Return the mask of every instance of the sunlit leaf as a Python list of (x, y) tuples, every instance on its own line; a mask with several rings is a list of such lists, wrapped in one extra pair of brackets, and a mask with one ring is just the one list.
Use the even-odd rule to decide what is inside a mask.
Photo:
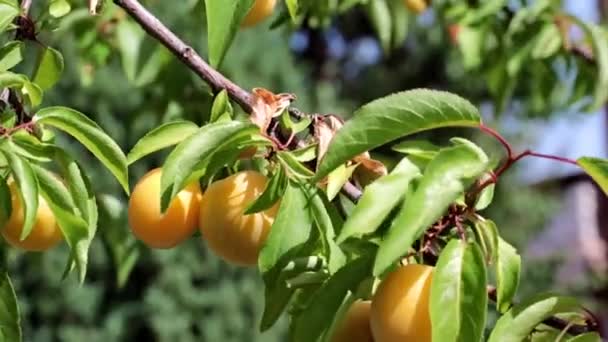
[(478, 110), (468, 101), (456, 95), (446, 92), (422, 89), (416, 89), (395, 94), (374, 101), (360, 108), (346, 124), (341, 128), (333, 139), (326, 154), (323, 158), (317, 172), (316, 179), (321, 179), (337, 167), (359, 154), (370, 150), (402, 137), (418, 132), (437, 128), (462, 126), (467, 127), (474, 127), (480, 124), (480, 116)]
[(412, 180), (420, 176), (420, 170), (406, 158), (403, 158), (390, 174), (380, 178), (370, 185), (365, 188), (362, 196), (352, 212), (348, 217), (343, 227), (337, 240), (340, 243), (351, 237), (360, 237), (367, 234), (373, 233), (382, 223), (393, 209), (402, 201), (410, 186)]
[(484, 152), (474, 144), (463, 139), (454, 138), (455, 146), (442, 149), (428, 165), (420, 182), (414, 193), (407, 199), (398, 215), (393, 221), (379, 248), (374, 269), (375, 276), (381, 274), (403, 255), (407, 252), (408, 248), (423, 234), (426, 229), (445, 214), (448, 207), (457, 199), (464, 194), (465, 190), (481, 175), (487, 170), (489, 161)]
[(519, 285), (521, 269), (521, 258), (516, 249), (503, 239), (499, 237), (496, 264), (497, 292), (497, 305), (498, 311), (503, 313), (511, 307), (511, 303), (517, 291)]
[(0, 71), (6, 71), (12, 68), (21, 62), (23, 58), (22, 52), (23, 42), (19, 41), (12, 41), (0, 48)]
[(33, 78), (33, 82), (37, 84), (42, 90), (46, 90), (52, 87), (60, 78), (64, 68), (64, 59), (60, 52), (50, 47), (47, 47), (42, 50)]
[(199, 128), (197, 125), (189, 121), (175, 121), (165, 123), (147, 133), (139, 140), (127, 155), (127, 160), (128, 164), (131, 164), (147, 155), (162, 149), (179, 143), (195, 133)]
[(491, 333), (488, 342), (519, 342), (525, 340), (528, 335), (540, 324), (546, 319), (556, 314), (576, 312), (580, 311), (581, 307), (576, 298), (555, 296), (546, 294), (542, 294), (529, 299), (515, 306), (500, 317)]
[(604, 159), (589, 157), (584, 157), (577, 160), (577, 162), (582, 169), (599, 185), (606, 195), (608, 195), (608, 160)]
[(125, 192), (129, 194), (127, 161), (126, 157), (117, 143), (100, 128), (95, 122), (76, 110), (64, 107), (49, 107), (41, 110), (34, 116), (33, 120), (39, 124), (43, 124), (57, 128), (69, 134), (75, 138), (97, 157), (110, 171), (116, 178), (122, 186)]
[(253, 4), (253, 0), (205, 0), (207, 19), (207, 35), (208, 41), (209, 59), (211, 66), (216, 67), (220, 65), (226, 53), (232, 42), (241, 22)]
[(271, 178), (266, 187), (264, 191), (256, 200), (252, 202), (249, 206), (243, 213), (247, 215), (263, 211), (272, 207), (282, 196), (288, 181), (288, 180), (282, 168), (278, 168)]

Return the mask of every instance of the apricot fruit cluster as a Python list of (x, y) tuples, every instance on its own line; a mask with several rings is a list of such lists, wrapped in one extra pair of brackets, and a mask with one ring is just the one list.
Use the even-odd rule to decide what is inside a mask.
[(135, 186), (130, 197), (128, 210), (129, 224), (134, 235), (149, 247), (161, 249), (172, 248), (189, 238), (199, 229), (209, 248), (217, 255), (226, 261), (237, 265), (250, 266), (256, 264), (259, 253), (265, 241), (278, 210), (279, 203), (264, 211), (245, 215), (245, 211), (263, 192), (269, 179), (255, 171), (243, 171), (212, 183), (203, 193), (197, 182), (187, 185), (170, 203), (165, 213), (160, 212), (160, 189), (161, 169), (154, 169), (142, 177)]

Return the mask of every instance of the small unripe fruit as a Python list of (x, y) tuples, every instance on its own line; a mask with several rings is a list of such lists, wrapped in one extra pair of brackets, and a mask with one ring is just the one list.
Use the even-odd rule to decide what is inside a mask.
[(188, 239), (197, 229), (200, 206), (201, 194), (199, 184), (194, 182), (186, 186), (171, 202), (165, 213), (161, 215), (160, 200), (161, 169), (157, 168), (150, 171), (136, 184), (129, 199), (128, 218), (131, 229), (136, 237), (149, 247), (162, 249), (171, 248)]
[(20, 198), (16, 184), (9, 181), (8, 185), (10, 190), (12, 210), (11, 215), (9, 219), (1, 231), (2, 235), (7, 242), (14, 247), (29, 251), (45, 251), (57, 245), (63, 238), (62, 233), (57, 223), (54, 215), (44, 198), (39, 195), (38, 202), (38, 208), (36, 214), (36, 218), (32, 230), (25, 240), (21, 241), (20, 238), (24, 224), (24, 210)]
[(375, 341), (386, 342), (400, 342), (405, 341), (430, 342), (432, 337), (431, 324), (429, 310), (429, 299), (432, 280), (433, 267), (425, 265), (411, 264), (399, 268), (389, 274), (380, 284), (372, 299), (370, 319), (373, 336)]
[(242, 27), (250, 27), (255, 25), (262, 21), (271, 15), (276, 5), (276, 0), (255, 0), (253, 5), (243, 20), (241, 24)]
[(248, 266), (255, 265), (260, 251), (265, 241), (278, 210), (279, 203), (264, 211), (247, 215), (243, 214), (249, 205), (259, 197), (265, 189), (268, 179), (263, 175), (254, 171), (243, 171), (213, 183), (206, 190), (201, 202), (200, 217), (200, 227), (202, 235), (211, 250), (226, 261), (239, 265)]
[(371, 301), (366, 301), (356, 300), (350, 307), (337, 327), (334, 333), (331, 342), (374, 342), (371, 331), (370, 322), (370, 317)]
[(427, 9), (428, 6), (426, 1), (424, 0), (404, 0), (404, 2), (408, 9), (417, 14), (419, 14), (423, 12)]

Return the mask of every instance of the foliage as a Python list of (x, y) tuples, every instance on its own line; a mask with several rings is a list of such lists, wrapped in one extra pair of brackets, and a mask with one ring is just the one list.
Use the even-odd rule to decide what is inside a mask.
[[(531, 150), (515, 156), (504, 138), (483, 123), (477, 106), (455, 93), (426, 89), (413, 89), (378, 98), (358, 108), (345, 123), (333, 115), (303, 113), (292, 105), (293, 96), (257, 88), (247, 93), (210, 68), (224, 66), (239, 84), (239, 71), (228, 50), (239, 37), (239, 25), (254, 1), (191, 1), (183, 4), (184, 11), (205, 9), (210, 67), (191, 49), (170, 38), (163, 47), (144, 34), (138, 23), (162, 41), (167, 35), (161, 23), (143, 17), (137, 1), (115, 1), (125, 12), (108, 3), (98, 20), (86, 17), (86, 11), (62, 0), (47, 2), (35, 23), (17, 0), (0, 0), (0, 28), (9, 38), (0, 51), (0, 85), (4, 89), (0, 135), (0, 199), (8, 199), (8, 180), (15, 180), (24, 209), (23, 239), (31, 233), (40, 194), (48, 201), (66, 241), (62, 265), (47, 266), (46, 254), (38, 257), (44, 271), (62, 269), (64, 282), (75, 269), (80, 286), (95, 286), (96, 276), (106, 292), (115, 288), (86, 269), (97, 258), (112, 257), (112, 270), (120, 286), (140, 286), (146, 282), (160, 282), (146, 291), (141, 307), (128, 302), (112, 307), (98, 299), (96, 312), (110, 312), (101, 323), (109, 329), (88, 339), (146, 338), (138, 332), (151, 325), (163, 341), (180, 338), (182, 330), (200, 338), (244, 340), (257, 324), (262, 332), (274, 326), (281, 316), (288, 316), (290, 341), (330, 341), (335, 318), (354, 298), (371, 299), (375, 283), (404, 262), (435, 265), (430, 302), (433, 336), (443, 341), (482, 340), (487, 319), (488, 284), (496, 287), (494, 302), (500, 315), (489, 337), (490, 341), (523, 340), (554, 315), (570, 314), (568, 323), (549, 327), (598, 341), (597, 327), (574, 298), (541, 294), (514, 305), (523, 263), (517, 251), (502, 235), (500, 227), (480, 214), (491, 202), (502, 173), (521, 158), (536, 156)], [(608, 100), (608, 43), (604, 29), (562, 13), (556, 1), (547, 0), (520, 7), (503, 2), (433, 1), (437, 19), (451, 31), (465, 71), (483, 76), (498, 113), (514, 95), (524, 102), (531, 112), (547, 112), (559, 107), (576, 105), (595, 110)], [(166, 253), (146, 250), (128, 234), (124, 209), (118, 197), (129, 196), (130, 171), (144, 173), (135, 163), (153, 155), (163, 164), (159, 199), (162, 212), (187, 184), (197, 179), (204, 189), (216, 180), (244, 170), (256, 170), (272, 179), (263, 194), (247, 208), (251, 212), (264, 210), (280, 200), (279, 211), (258, 257), (258, 271), (264, 283), (263, 291), (252, 271), (223, 266), (200, 247), (186, 244)], [(286, 0), (271, 26), (290, 30), (302, 26), (327, 28), (334, 17), (361, 9), (368, 17), (387, 55), (407, 37), (406, 14), (393, 0), (305, 1)], [(44, 98), (52, 88), (61, 90), (61, 78), (79, 72), (84, 85), (106, 82), (117, 103), (146, 114), (122, 121), (53, 104)], [(0, 329), (1, 340), (21, 340), (19, 306), (7, 271), (16, 271), (11, 255), (2, 262)], [(97, 70), (116, 52), (129, 87), (141, 88), (140, 96), (151, 100), (126, 99), (113, 77)], [(507, 159), (498, 167), (490, 150), (462, 137), (458, 128), (486, 132), (508, 149)], [(58, 24), (59, 35), (74, 37), (77, 45), (64, 44), (71, 57), (84, 60), (82, 71), (70, 69), (70, 60), (40, 39)], [(578, 165), (606, 190), (607, 161), (590, 156), (574, 161), (548, 157)], [(209, 84), (208, 92), (201, 96), (191, 75), (173, 71), (172, 51)], [(436, 145), (410, 136), (442, 128), (452, 131), (450, 142)], [(576, 79), (565, 90), (555, 66), (562, 62), (578, 71)], [(392, 170), (369, 154), (375, 149), (392, 148), (397, 162)], [(565, 29), (570, 25), (580, 25), (590, 43), (573, 41)], [(116, 181), (108, 190), (95, 182), (100, 172), (109, 172)], [(218, 278), (222, 280), (207, 294), (192, 284)], [(18, 291), (37, 284), (40, 279), (35, 275), (16, 284)], [(223, 322), (216, 316), (202, 324), (210, 306), (222, 313)], [(14, 213), (10, 206), (2, 205), (0, 226)], [(123, 323), (140, 318), (142, 327), (115, 327), (116, 321)], [(136, 265), (139, 254), (152, 253), (149, 265)], [(38, 49), (32, 72), (27, 68), (30, 49)], [(255, 320), (244, 320), (237, 312), (254, 309)], [(256, 151), (250, 159), (238, 157), (252, 148)], [(158, 262), (170, 263), (173, 267), (154, 270)], [(242, 292), (249, 293), (250, 304), (240, 300)], [(108, 253), (99, 253), (98, 235)], [(199, 269), (190, 274), (183, 270), (193, 264)], [(53, 290), (65, 292), (68, 286), (52, 285)], [(154, 117), (159, 108), (167, 108), (162, 117)], [(90, 316), (87, 325), (96, 326), (96, 316)], [(170, 320), (156, 313), (167, 309)], [(45, 340), (44, 330), (33, 338)], [(76, 94), (73, 103), (86, 103)], [(163, 281), (177, 277), (184, 282)]]

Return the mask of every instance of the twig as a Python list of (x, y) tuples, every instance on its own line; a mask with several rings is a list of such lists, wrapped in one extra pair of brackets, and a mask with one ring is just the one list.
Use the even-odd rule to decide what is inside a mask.
[(21, 14), (25, 15), (28, 15), (30, 9), (32, 4), (32, 0), (22, 0), (20, 6), (23, 13)]
[(212, 87), (213, 91), (218, 92), (225, 89), (230, 97), (242, 107), (248, 113), (252, 113), (251, 94), (243, 89), (214, 69), (191, 47), (185, 43), (136, 0), (114, 0), (114, 3), (124, 9), (132, 18), (136, 20), (145, 31), (160, 42), (185, 64), (207, 83)]

